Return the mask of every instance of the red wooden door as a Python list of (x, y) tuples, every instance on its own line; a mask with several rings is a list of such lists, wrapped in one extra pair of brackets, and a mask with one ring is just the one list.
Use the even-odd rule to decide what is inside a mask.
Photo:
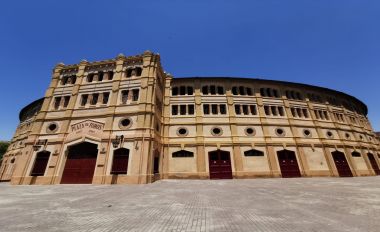
[(372, 167), (372, 168), (374, 171), (376, 175), (380, 175), (380, 170), (378, 165), (373, 155), (374, 154), (368, 153), (367, 155)]
[(121, 148), (114, 151), (114, 155), (113, 160), (111, 174), (127, 174), (128, 166), (129, 154), (129, 150), (124, 148)]
[(70, 148), (63, 173), (61, 183), (64, 184), (88, 184), (92, 183), (92, 181), (95, 169), (97, 155), (98, 151), (97, 149), (97, 145), (85, 142), (78, 145), (76, 145)]
[(337, 151), (333, 152), (332, 153), (332, 154), (336, 168), (337, 168), (339, 176), (342, 177), (351, 177), (353, 176), (350, 168), (347, 161), (344, 153)]
[(216, 151), (209, 152), (209, 165), (210, 179), (232, 179), (232, 171), (231, 164), (230, 153), (225, 151), (218, 150)]
[(297, 177), (301, 177), (301, 175), (296, 157), (295, 152), (287, 150), (283, 150), (277, 152), (278, 159), (282, 176), (282, 177), (287, 178)]

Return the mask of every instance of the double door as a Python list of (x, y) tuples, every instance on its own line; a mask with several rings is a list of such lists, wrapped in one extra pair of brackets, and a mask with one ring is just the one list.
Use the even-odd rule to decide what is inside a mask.
[(209, 165), (210, 179), (232, 179), (232, 172), (230, 154), (229, 152), (220, 150), (216, 150), (216, 151), (209, 152)]

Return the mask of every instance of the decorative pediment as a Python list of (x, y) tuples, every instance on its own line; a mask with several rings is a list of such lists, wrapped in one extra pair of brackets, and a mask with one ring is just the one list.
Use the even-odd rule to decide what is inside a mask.
[(90, 136), (93, 137), (100, 138), (104, 128), (104, 123), (97, 122), (97, 121), (90, 120), (86, 120), (70, 125), (68, 137), (71, 140), (75, 138)]

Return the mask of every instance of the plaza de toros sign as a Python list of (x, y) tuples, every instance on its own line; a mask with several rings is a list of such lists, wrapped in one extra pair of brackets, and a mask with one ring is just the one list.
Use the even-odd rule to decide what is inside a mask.
[(87, 120), (71, 125), (69, 131), (69, 137), (80, 137), (84, 135), (88, 135), (96, 137), (100, 137), (101, 134), (104, 128), (104, 124), (102, 123), (91, 120)]

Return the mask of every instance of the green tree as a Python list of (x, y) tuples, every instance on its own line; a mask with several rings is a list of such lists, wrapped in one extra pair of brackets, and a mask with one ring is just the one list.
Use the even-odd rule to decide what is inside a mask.
[(7, 142), (0, 142), (0, 160), (5, 153), (9, 145), (9, 143)]

